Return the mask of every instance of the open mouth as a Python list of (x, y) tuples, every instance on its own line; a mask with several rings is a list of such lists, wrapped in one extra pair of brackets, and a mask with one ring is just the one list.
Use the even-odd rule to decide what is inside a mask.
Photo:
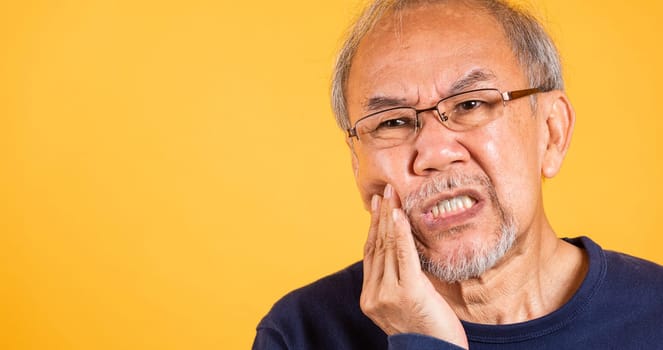
[(431, 206), (430, 213), (434, 219), (438, 219), (457, 215), (469, 210), (474, 207), (478, 203), (475, 199), (467, 195), (460, 195), (452, 198), (448, 198), (440, 201), (435, 205)]

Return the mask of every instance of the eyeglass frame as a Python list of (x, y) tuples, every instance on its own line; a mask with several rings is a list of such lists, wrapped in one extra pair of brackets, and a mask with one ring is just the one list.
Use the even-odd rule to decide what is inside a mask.
[(446, 112), (441, 112), (438, 108), (444, 101), (463, 94), (480, 91), (486, 91), (490, 90), (497, 91), (500, 95), (505, 106), (507, 101), (511, 101), (538, 93), (547, 92), (541, 87), (516, 90), (502, 92), (495, 88), (483, 88), (464, 91), (444, 97), (431, 107), (422, 109), (417, 109), (413, 107), (401, 106), (389, 108), (372, 113), (369, 114), (357, 120), (354, 124), (354, 126), (346, 130), (348, 138), (356, 137), (359, 141), (359, 136), (356, 129), (357, 124), (363, 120), (388, 111), (407, 108), (415, 111), (415, 134), (420, 127), (419, 113), (436, 110), (438, 115), (437, 119), (446, 127), (449, 128), (444, 122), (448, 121), (448, 116), (445, 115)]

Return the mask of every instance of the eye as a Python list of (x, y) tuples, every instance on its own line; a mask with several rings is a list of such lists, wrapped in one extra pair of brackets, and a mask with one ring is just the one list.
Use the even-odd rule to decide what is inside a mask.
[(400, 139), (408, 136), (415, 128), (417, 121), (415, 109), (399, 107), (387, 110), (377, 113), (362, 120), (356, 126), (358, 134), (363, 135), (370, 135), (370, 137), (378, 139)]
[(461, 113), (465, 112), (469, 112), (480, 107), (484, 102), (477, 100), (466, 100), (468, 101), (463, 101), (459, 103), (456, 107), (456, 111)]
[(385, 129), (405, 127), (411, 126), (414, 124), (414, 120), (412, 118), (406, 117), (400, 117), (398, 118), (394, 118), (385, 120), (380, 123), (377, 127), (377, 129)]

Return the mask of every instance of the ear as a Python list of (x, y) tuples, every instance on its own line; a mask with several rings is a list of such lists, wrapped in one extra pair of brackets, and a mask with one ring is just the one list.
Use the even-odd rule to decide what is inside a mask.
[(546, 118), (545, 129), (547, 133), (547, 143), (541, 167), (542, 175), (546, 178), (552, 178), (559, 172), (564, 158), (568, 150), (575, 122), (575, 113), (571, 104), (567, 97), (563, 91), (552, 91), (552, 95), (549, 101)]
[(354, 149), (354, 145), (351, 137), (346, 137), (346, 143), (351, 153), (351, 157), (353, 173), (356, 179), (358, 175), (359, 163), (358, 158)]

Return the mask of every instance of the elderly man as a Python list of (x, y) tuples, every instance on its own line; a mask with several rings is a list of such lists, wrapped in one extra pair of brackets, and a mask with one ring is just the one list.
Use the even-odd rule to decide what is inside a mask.
[(604, 251), (587, 237), (559, 240), (543, 212), (542, 177), (553, 177), (559, 170), (570, 143), (575, 114), (564, 92), (559, 59), (553, 43), (535, 19), (501, 1), (480, 0), (398, 1), (376, 1), (360, 17), (339, 56), (333, 83), (333, 103), (339, 125), (347, 132), (354, 173), (361, 195), (372, 217), (362, 262), (292, 293), (277, 303), (259, 325), (253, 349), (566, 349), (587, 348), (644, 349), (663, 348), (663, 267), (619, 253)]

